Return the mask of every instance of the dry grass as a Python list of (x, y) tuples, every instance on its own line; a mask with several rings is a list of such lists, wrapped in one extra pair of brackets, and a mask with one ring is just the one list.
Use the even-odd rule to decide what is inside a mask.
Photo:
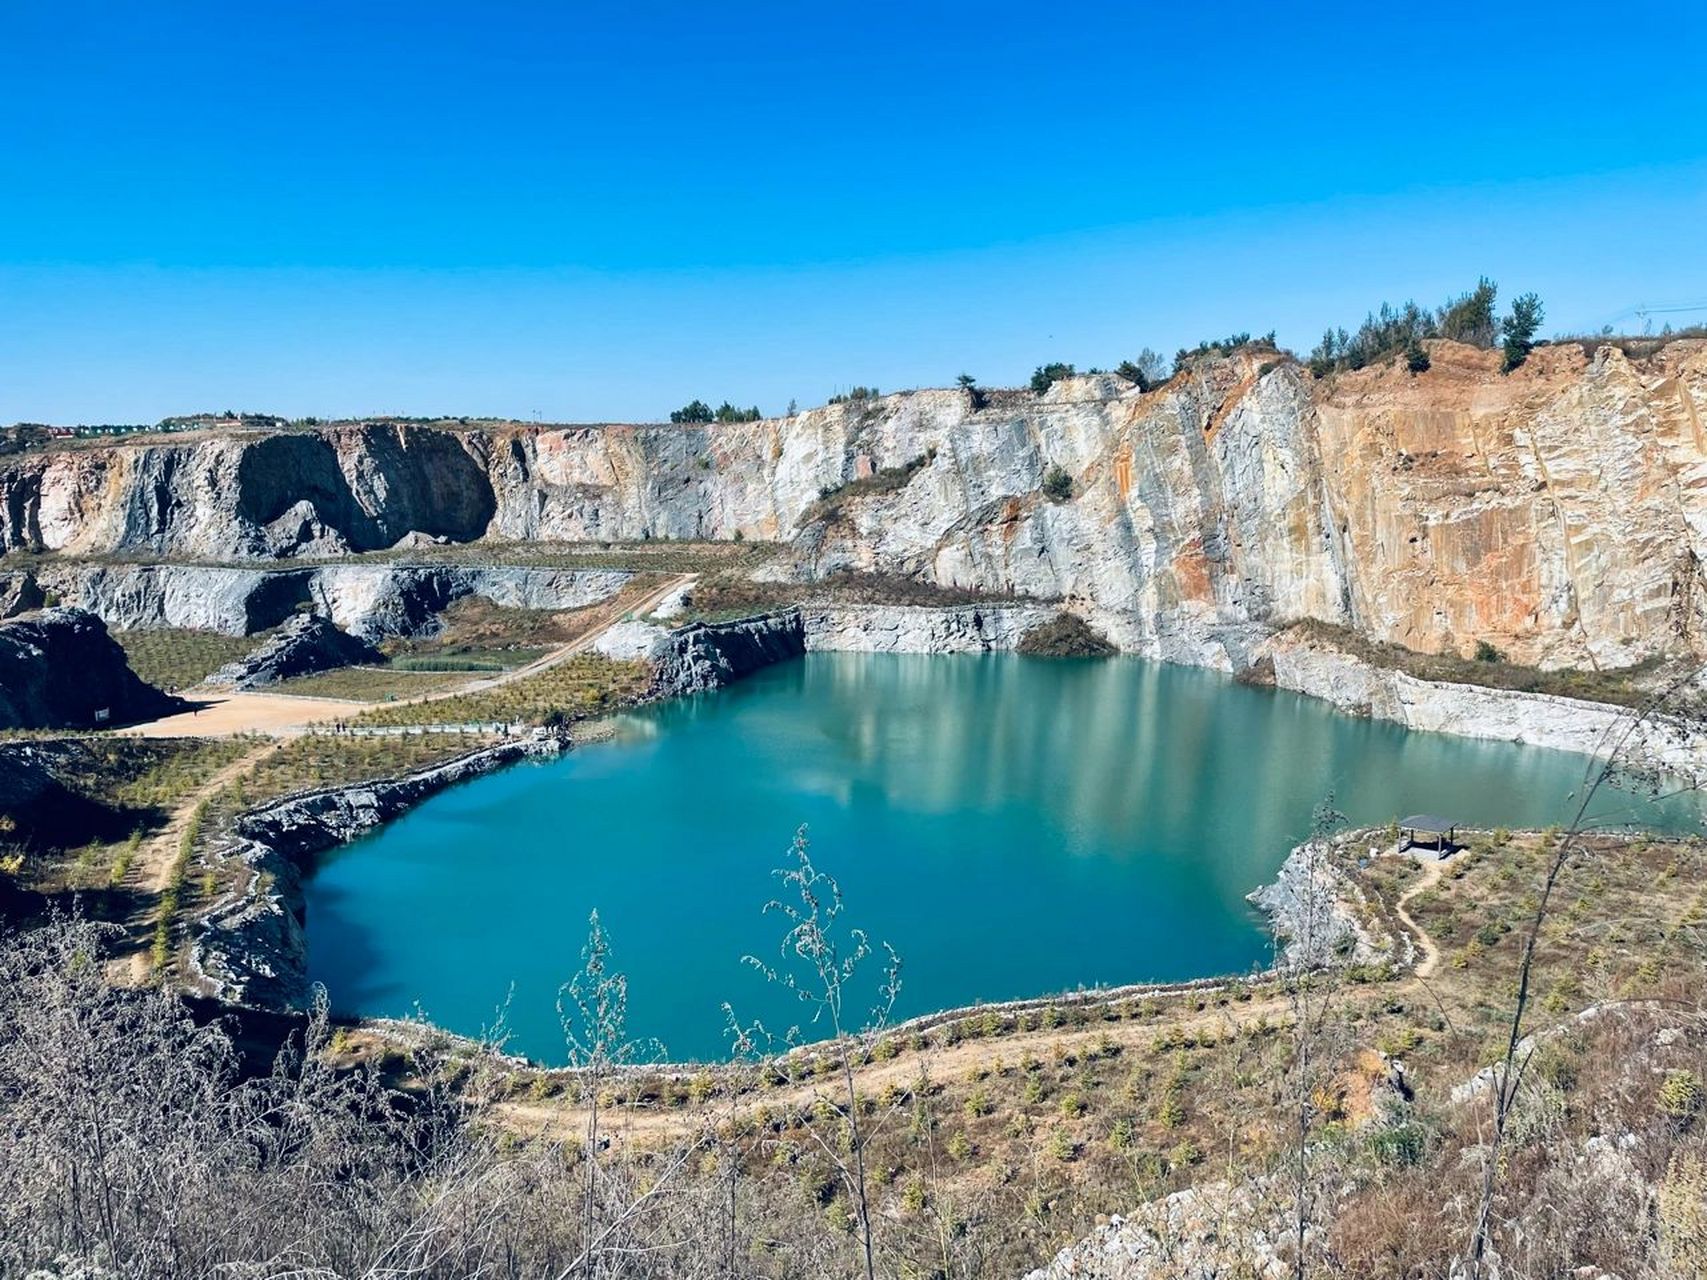
[(427, 672), (363, 666), (342, 668), (291, 679), (269, 687), (268, 691), (297, 696), (331, 698), (380, 703), (415, 698), (447, 691), (463, 686), (479, 676), (474, 672)]
[(228, 804), (235, 811), (287, 794), (321, 787), (348, 785), (394, 776), (437, 763), (500, 740), (496, 735), (469, 733), (433, 733), (362, 736), (315, 732), (296, 737), (262, 760), (248, 778), (233, 788)]
[[(1287, 1152), (1295, 1120), (1289, 1086), (1293, 1049), (1290, 1006), (1278, 984), (1232, 982), (1213, 990), (1041, 1009), (1018, 1017), (995, 1009), (878, 1040), (857, 1070), (857, 1086), (878, 1134), (867, 1154), (890, 1222), (925, 1224), (934, 1209), (951, 1206), (999, 1264), (1016, 1275), (1087, 1232), (1102, 1216), (1202, 1181), (1272, 1170)], [(1476, 1107), (1451, 1104), (1450, 1090), (1492, 1059), (1502, 1042), (1522, 934), (1544, 858), (1541, 836), (1486, 835), (1409, 909), (1439, 940), (1448, 960), (1432, 982), (1358, 969), (1337, 997), (1327, 1034), (1332, 1069), (1314, 1095), (1317, 1143), (1352, 1193), (1335, 1226), (1337, 1249), (1361, 1260), (1353, 1274), (1413, 1275), (1393, 1260), (1435, 1258), (1463, 1227), (1440, 1212), (1445, 1186), (1473, 1195)], [(1707, 847), (1696, 841), (1600, 839), (1570, 867), (1541, 951), (1533, 1029), (1567, 1027), (1590, 1002), (1656, 999), (1696, 1008), (1707, 978)], [(729, 1116), (753, 1178), (782, 1162), (826, 1214), (839, 1198), (832, 1171), (812, 1135), (813, 1101), (832, 1072), (831, 1056), (807, 1052), (753, 1068), (637, 1073), (607, 1097), (613, 1127), (639, 1146), (665, 1142), (699, 1122), (705, 1105)], [(1707, 1080), (1707, 1043), (1688, 1037), (1656, 1056), (1654, 1030), (1611, 1018), (1566, 1031), (1545, 1044), (1536, 1068), (1545, 1087), (1574, 1091), (1569, 1128), (1584, 1136), (1615, 1124), (1658, 1135), (1659, 1083), (1688, 1070)], [(506, 1115), (520, 1127), (570, 1133), (582, 1119), (572, 1075), (523, 1071), (514, 1076)], [(1419, 873), (1409, 860), (1380, 858), (1359, 872), (1372, 924), (1393, 920), (1392, 904)], [(1524, 1129), (1512, 1148), (1514, 1194), (1540, 1194), (1556, 1132)], [(1397, 1122), (1367, 1126), (1387, 1071), (1385, 1054), (1402, 1059), (1415, 1097)], [(1700, 1143), (1673, 1122), (1648, 1159), (1661, 1176), (1678, 1143)], [(1628, 1242), (1584, 1236), (1577, 1246), (1616, 1259)]]
[(88, 803), (88, 813), (79, 816), (79, 826), (95, 825), (101, 836), (85, 840), (66, 823), (31, 823), (28, 830), (0, 828), (0, 861), (17, 856), (19, 881), (36, 892), (50, 895), (112, 889), (124, 878), (143, 838), (164, 826), (175, 807), (252, 747), (240, 740), (99, 738), (68, 743), (54, 752), (53, 776), (74, 796)]
[(872, 604), (935, 607), (954, 607), (987, 603), (1013, 603), (1023, 601), (1023, 597), (941, 586), (902, 575), (841, 572), (810, 583), (754, 581), (739, 574), (723, 573), (702, 578), (693, 588), (685, 616), (700, 621), (724, 621), (801, 603)]

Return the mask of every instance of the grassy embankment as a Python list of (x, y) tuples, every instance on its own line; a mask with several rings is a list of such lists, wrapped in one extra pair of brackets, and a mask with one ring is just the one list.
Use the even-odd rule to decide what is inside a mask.
[(267, 632), (245, 637), (226, 636), (215, 632), (179, 629), (112, 631), (113, 638), (123, 647), (132, 670), (143, 680), (169, 692), (194, 687), (220, 667), (243, 656), (265, 641)]
[(0, 830), (0, 860), (5, 860), (16, 883), (49, 897), (78, 895), (89, 912), (105, 917), (119, 908), (107, 899), (121, 892), (144, 840), (165, 827), (173, 811), (230, 763), (252, 748), (242, 740), (134, 739), (103, 736), (64, 742), (54, 753), (53, 775), (69, 792), (76, 810), (35, 815), (22, 825), (12, 816), (9, 829)]
[(1025, 603), (1028, 598), (925, 583), (903, 575), (840, 572), (809, 583), (754, 581), (736, 573), (717, 573), (702, 578), (694, 585), (682, 621), (725, 621), (799, 604), (893, 605), (943, 608), (982, 604)]

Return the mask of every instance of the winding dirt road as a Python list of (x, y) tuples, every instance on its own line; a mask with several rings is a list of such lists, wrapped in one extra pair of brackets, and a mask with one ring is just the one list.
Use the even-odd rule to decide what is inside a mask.
[(1438, 945), (1407, 910), (1409, 902), (1439, 884), (1445, 870), (1445, 864), (1438, 859), (1422, 863), (1423, 875), (1397, 898), (1394, 905), (1395, 913), (1417, 941), (1418, 957), (1412, 971), (1414, 977), (1425, 980), (1433, 975), (1439, 964), (1440, 952)]

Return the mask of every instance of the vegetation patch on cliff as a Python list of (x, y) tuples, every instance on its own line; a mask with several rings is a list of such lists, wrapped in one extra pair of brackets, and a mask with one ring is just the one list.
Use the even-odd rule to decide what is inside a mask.
[(725, 621), (799, 604), (818, 603), (915, 606), (945, 608), (986, 603), (1012, 603), (1023, 597), (940, 585), (901, 574), (883, 574), (843, 571), (809, 583), (757, 581), (738, 573), (719, 573), (699, 580), (686, 603), (686, 617), (698, 621)]
[(932, 448), (900, 465), (879, 469), (868, 475), (820, 489), (818, 499), (805, 510), (799, 522), (804, 525), (819, 521), (831, 522), (843, 517), (850, 503), (864, 497), (895, 491), (906, 486), (917, 472), (934, 460), (936, 451)]
[(1294, 633), (1326, 644), (1381, 668), (1396, 670), (1421, 680), (1476, 685), (1494, 689), (1537, 693), (1630, 707), (1642, 705), (1665, 679), (1665, 661), (1656, 658), (1635, 666), (1601, 671), (1574, 669), (1546, 670), (1505, 661), (1490, 647), (1481, 649), (1482, 657), (1468, 658), (1453, 654), (1426, 654), (1397, 645), (1372, 640), (1347, 627), (1309, 619), (1292, 627)]
[(1017, 651), (1024, 655), (1048, 657), (1106, 657), (1118, 653), (1116, 646), (1078, 615), (1062, 612), (1050, 620), (1025, 632), (1018, 643)]

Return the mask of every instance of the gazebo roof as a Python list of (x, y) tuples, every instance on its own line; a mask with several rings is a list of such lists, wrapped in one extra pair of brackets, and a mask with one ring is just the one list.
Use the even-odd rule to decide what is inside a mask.
[(1447, 818), (1431, 814), (1417, 814), (1402, 819), (1398, 824), (1401, 828), (1440, 834), (1448, 833), (1456, 827), (1457, 823)]

